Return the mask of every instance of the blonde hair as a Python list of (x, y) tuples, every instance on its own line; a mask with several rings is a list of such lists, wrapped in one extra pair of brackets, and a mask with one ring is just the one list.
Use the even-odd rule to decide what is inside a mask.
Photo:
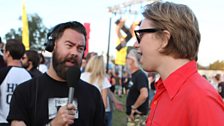
[(85, 72), (89, 72), (90, 74), (90, 84), (92, 84), (97, 81), (97, 83), (101, 90), (102, 88), (102, 84), (104, 79), (106, 75), (105, 69), (104, 60), (102, 55), (98, 56), (94, 56), (91, 58), (90, 59), (87, 64), (86, 67)]

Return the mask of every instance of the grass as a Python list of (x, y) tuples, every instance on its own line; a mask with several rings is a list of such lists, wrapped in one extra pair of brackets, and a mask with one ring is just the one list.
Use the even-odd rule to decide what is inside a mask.
[(118, 100), (122, 102), (124, 106), (124, 111), (120, 112), (122, 111), (117, 111), (116, 108), (113, 112), (113, 115), (112, 126), (126, 126), (127, 116), (125, 112), (127, 112), (125, 110), (126, 96), (127, 95), (124, 95), (121, 97), (116, 96)]

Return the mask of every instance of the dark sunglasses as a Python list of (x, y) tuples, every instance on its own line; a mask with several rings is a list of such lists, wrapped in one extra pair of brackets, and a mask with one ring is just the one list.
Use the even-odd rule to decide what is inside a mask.
[(163, 31), (165, 29), (152, 28), (148, 28), (150, 29), (142, 29), (133, 31), (135, 32), (135, 35), (139, 44), (140, 44), (140, 42), (145, 32), (146, 33), (154, 33), (159, 31)]

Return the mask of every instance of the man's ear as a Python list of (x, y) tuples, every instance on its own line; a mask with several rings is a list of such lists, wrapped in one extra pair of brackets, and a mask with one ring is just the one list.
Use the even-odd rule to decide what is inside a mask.
[(12, 56), (10, 54), (10, 51), (6, 51), (5, 49), (5, 53), (6, 57)]
[(162, 38), (161, 49), (163, 49), (168, 45), (170, 38), (170, 32), (166, 30), (164, 30), (163, 33)]

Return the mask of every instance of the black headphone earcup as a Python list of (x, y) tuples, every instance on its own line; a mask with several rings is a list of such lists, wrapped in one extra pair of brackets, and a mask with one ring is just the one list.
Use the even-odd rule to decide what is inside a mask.
[(54, 48), (54, 39), (48, 39), (46, 45), (45, 43), (46, 47), (45, 45), (45, 50), (49, 52), (52, 52)]
[(50, 31), (47, 35), (47, 42), (45, 44), (45, 50), (49, 52), (52, 52), (54, 48), (54, 43), (55, 39), (52, 37), (53, 31), (54, 33), (54, 28), (51, 30)]

